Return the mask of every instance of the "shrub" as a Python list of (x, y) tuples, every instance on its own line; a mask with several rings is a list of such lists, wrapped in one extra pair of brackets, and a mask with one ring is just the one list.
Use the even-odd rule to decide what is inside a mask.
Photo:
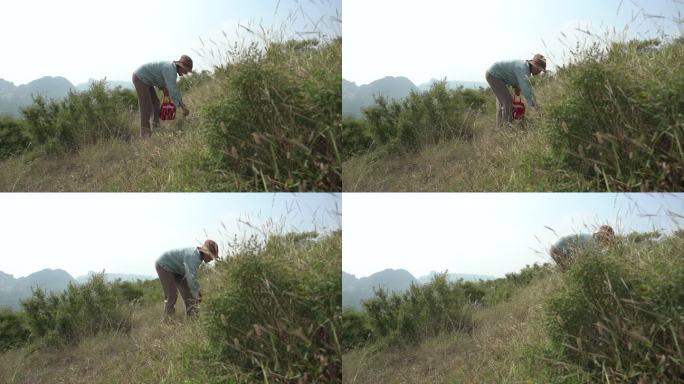
[(382, 337), (388, 337), (391, 343), (402, 344), (416, 343), (427, 337), (435, 336), (441, 333), (459, 330), (469, 330), (472, 326), (471, 312), (466, 293), (460, 283), (448, 283), (445, 273), (435, 276), (431, 282), (420, 286), (412, 284), (408, 291), (400, 295), (394, 294), (388, 296), (383, 289), (378, 290), (373, 298), (363, 302), (373, 334)]
[(20, 312), (15, 312), (9, 309), (0, 309), (0, 352), (8, 350), (21, 345), (27, 342), (29, 335), (29, 331), (26, 326), (24, 318)]
[(22, 301), (22, 306), (26, 314), (27, 324), (33, 339), (43, 339), (47, 345), (75, 344), (85, 337), (108, 331), (121, 331), (128, 332), (131, 326), (130, 313), (117, 295), (113, 287), (105, 282), (103, 274), (92, 276), (86, 284), (78, 285), (70, 284), (64, 293), (59, 295), (52, 293), (48, 294), (42, 289), (34, 290), (31, 298)]
[(560, 95), (549, 103), (547, 132), (555, 155), (566, 168), (579, 173), (592, 182), (594, 190), (681, 190), (684, 185), (684, 150), (681, 139), (684, 135), (684, 43), (679, 41), (666, 44), (653, 40), (611, 44), (604, 48), (595, 45), (584, 51), (577, 53), (575, 62), (558, 72)]
[(446, 81), (435, 82), (429, 91), (419, 92), (412, 91), (408, 97), (401, 101), (388, 101), (383, 97), (375, 98), (375, 104), (364, 110), (364, 114), (377, 145), (393, 144), (404, 150), (416, 151), (443, 141), (456, 139), (471, 140), (473, 133), (473, 127), (476, 114), (485, 107), (486, 100), (484, 91), (465, 90), (461, 88), (457, 90), (447, 90)]
[(9, 117), (0, 117), (0, 159), (6, 158), (23, 151), (27, 149), (30, 141), (27, 132), (25, 123), (21, 120), (14, 119)]
[(604, 254), (591, 249), (579, 253), (577, 259), (564, 276), (564, 287), (549, 298), (545, 306), (546, 328), (553, 354), (560, 359), (558, 367), (578, 367), (589, 374), (595, 381), (618, 382), (684, 382), (684, 357), (681, 351), (684, 340), (684, 319), (681, 315), (684, 307), (684, 262), (680, 256), (684, 245), (684, 241), (676, 236), (657, 243), (642, 242), (638, 243), (624, 242), (615, 245)]
[(75, 150), (86, 144), (91, 144), (103, 139), (114, 138), (128, 139), (130, 135), (129, 122), (130, 113), (137, 105), (137, 100), (134, 91), (118, 87), (113, 90), (106, 89), (105, 80), (91, 84), (89, 90), (79, 93), (70, 91), (66, 98), (60, 101), (47, 101), (41, 96), (34, 97), (32, 104), (22, 109), (22, 113), (26, 121), (29, 135), (33, 144), (44, 146), (48, 151), (69, 150)]
[(341, 345), (343, 350), (348, 350), (359, 347), (373, 338), (372, 331), (369, 324), (367, 315), (363, 312), (358, 312), (348, 308), (343, 310), (342, 316)]
[(367, 151), (373, 147), (373, 140), (365, 121), (347, 117), (342, 120), (342, 134), (341, 138), (342, 150), (342, 155), (344, 159), (348, 159), (356, 155)]
[(209, 145), (224, 166), (252, 180), (255, 187), (267, 190), (303, 191), (314, 190), (339, 190), (341, 185), (341, 153), (339, 140), (341, 129), (341, 38), (321, 43), (317, 40), (291, 41), (280, 43), (270, 42), (264, 50), (252, 45), (238, 52), (234, 63), (225, 70), (217, 71), (217, 80), (223, 90), (217, 101), (205, 108)]
[(316, 240), (310, 235), (270, 236), (265, 246), (254, 241), (243, 244), (237, 254), (216, 266), (214, 289), (208, 290), (201, 310), (201, 319), (209, 341), (209, 351), (220, 361), (236, 365), (253, 376), (269, 382), (341, 382), (341, 350), (339, 339), (341, 321), (341, 234), (337, 232)]

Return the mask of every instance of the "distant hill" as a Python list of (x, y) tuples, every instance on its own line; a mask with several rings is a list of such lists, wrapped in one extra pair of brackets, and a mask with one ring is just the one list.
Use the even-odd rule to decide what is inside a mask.
[[(19, 86), (0, 78), (0, 115), (9, 115), (15, 117), (21, 117), (21, 108), (31, 104), (33, 96), (40, 95), (48, 99), (53, 99), (58, 100), (67, 96), (69, 90), (80, 91), (87, 90), (92, 82), (97, 80), (91, 79), (85, 83), (75, 86), (64, 77), (51, 77), (47, 76)], [(132, 82), (118, 81), (107, 81), (107, 86), (112, 88), (120, 85), (124, 88), (133, 89)]]
[[(0, 271), (0, 307), (6, 306), (15, 309), (20, 309), (20, 300), (28, 298), (33, 294), (31, 288), (42, 288), (49, 292), (59, 293), (66, 289), (69, 283), (80, 284), (85, 283), (95, 272), (89, 272), (88, 274), (75, 279), (66, 271), (59, 269), (45, 269), (21, 278), (16, 279), (11, 275)], [(106, 273), (104, 278), (108, 281), (114, 281), (118, 279), (125, 281), (147, 280), (155, 278), (150, 276), (129, 274), (114, 274)]]
[(15, 309), (19, 309), (21, 300), (30, 297), (32, 294), (31, 288), (42, 288), (49, 292), (60, 292), (67, 288), (70, 282), (77, 282), (66, 271), (59, 269), (54, 270), (50, 269), (46, 269), (31, 274), (27, 276), (17, 279), (10, 275), (0, 272), (0, 307), (6, 306)]
[(359, 118), (362, 117), (362, 108), (370, 106), (374, 103), (374, 96), (384, 96), (389, 99), (399, 100), (408, 96), (411, 90), (417, 91), (418, 89), (410, 80), (404, 77), (386, 77), (358, 87), (355, 83), (343, 79), (342, 84), (342, 110), (343, 116), (351, 116)]
[[(134, 282), (138, 280), (151, 280), (157, 278), (152, 276), (131, 274), (105, 273), (105, 280), (111, 282), (118, 280), (125, 281), (129, 281)], [(87, 282), (92, 276), (98, 273), (90, 270), (86, 275), (80, 276), (75, 279), (79, 284)]]
[[(374, 296), (374, 291), (381, 287), (387, 291), (399, 293), (403, 292), (409, 288), (412, 282), (419, 285), (429, 283), (437, 273), (434, 271), (427, 275), (416, 278), (406, 270), (401, 269), (397, 270), (391, 269), (387, 269), (380, 272), (375, 273), (367, 277), (359, 279), (354, 275), (342, 271), (342, 288), (343, 296), (342, 301), (343, 307), (350, 307), (358, 310), (362, 310), (362, 301), (370, 298)], [(473, 281), (494, 279), (496, 277), (485, 275), (448, 273), (447, 279), (452, 282), (456, 282), (460, 280), (467, 281)]]
[[(362, 118), (362, 109), (374, 104), (374, 96), (384, 96), (389, 99), (399, 100), (405, 98), (409, 95), (411, 90), (423, 92), (429, 90), (432, 85), (439, 80), (433, 79), (428, 82), (417, 86), (408, 79), (404, 77), (386, 77), (358, 87), (354, 82), (342, 79), (342, 98), (343, 96), (342, 108), (343, 116), (349, 116), (358, 118)], [(460, 87), (467, 89), (476, 89), (480, 87), (487, 87), (487, 83), (468, 81), (447, 81), (447, 87), (450, 89), (457, 89)]]
[[(452, 89), (457, 89), (461, 87), (465, 89), (487, 88), (488, 84), (484, 82), (464, 81), (447, 81), (447, 88)], [(418, 88), (421, 91), (425, 91), (429, 90), (432, 85), (436, 82), (441, 81), (437, 79), (431, 79), (430, 81), (419, 85)]]
[[(470, 274), (448, 273), (447, 276), (447, 280), (451, 282), (457, 282), (460, 280), (467, 281), (490, 280), (496, 279), (496, 277), (487, 275)], [(429, 275), (422, 276), (417, 279), (419, 283), (424, 284), (430, 282), (438, 272), (432, 271)]]
[(358, 279), (353, 275), (343, 272), (342, 281), (342, 303), (343, 307), (351, 307), (358, 310), (362, 309), (362, 301), (374, 296), (374, 289), (382, 288), (391, 292), (402, 292), (409, 288), (412, 282), (418, 282), (408, 271), (401, 269), (397, 270), (387, 269), (364, 278)]

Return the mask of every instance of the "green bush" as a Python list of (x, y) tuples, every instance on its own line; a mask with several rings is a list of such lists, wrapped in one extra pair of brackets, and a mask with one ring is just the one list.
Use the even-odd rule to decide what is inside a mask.
[(344, 308), (342, 315), (341, 346), (343, 350), (349, 350), (358, 347), (371, 340), (372, 340), (373, 336), (367, 316), (364, 312), (358, 312), (349, 308)]
[(15, 312), (9, 309), (0, 309), (0, 352), (8, 350), (21, 345), (27, 342), (29, 337), (30, 332), (26, 326), (24, 316), (19, 312)]
[(266, 190), (300, 191), (321, 190), (339, 190), (341, 186), (341, 152), (339, 140), (341, 128), (341, 38), (322, 43), (316, 40), (292, 41), (281, 43), (269, 43), (265, 49), (252, 45), (236, 53), (235, 62), (223, 70), (217, 70), (216, 81), (221, 84), (222, 94), (215, 102), (204, 108), (209, 144), (220, 162), (231, 171), (235, 171), (253, 181), (254, 187)]
[(283, 236), (271, 236), (264, 246), (255, 241), (242, 244), (235, 255), (216, 265), (214, 287), (206, 292), (200, 316), (209, 341), (209, 351), (218, 364), (228, 363), (239, 367), (259, 381), (276, 382), (315, 382), (324, 383), (341, 382), (341, 348), (339, 340), (341, 325), (341, 233), (337, 232), (316, 240), (312, 234), (294, 234)]
[(376, 145), (385, 145), (390, 144), (404, 150), (416, 151), (443, 141), (456, 139), (469, 140), (473, 137), (473, 128), (476, 115), (485, 107), (486, 102), (485, 91), (465, 90), (461, 88), (457, 90), (447, 90), (446, 81), (435, 82), (429, 91), (423, 92), (412, 91), (406, 99), (399, 101), (388, 101), (382, 96), (375, 99), (375, 104), (363, 110), (365, 120), (369, 126)]
[(472, 328), (472, 321), (469, 303), (466, 293), (461, 284), (448, 282), (445, 274), (441, 274), (434, 277), (431, 282), (420, 286), (412, 284), (408, 291), (400, 295), (394, 294), (388, 296), (384, 290), (378, 290), (373, 298), (367, 300), (363, 303), (373, 334), (379, 337), (387, 337), (391, 344), (407, 344), (416, 343), (428, 337), (432, 337), (444, 332), (449, 332), (457, 330), (468, 330)]
[(26, 315), (27, 325), (33, 339), (41, 339), (48, 345), (59, 345), (76, 343), (86, 337), (109, 331), (118, 331), (129, 332), (131, 327), (130, 312), (116, 292), (112, 285), (105, 282), (103, 274), (92, 276), (87, 283), (80, 285), (70, 284), (66, 290), (59, 295), (53, 293), (47, 294), (43, 289), (34, 290), (32, 297), (22, 301), (22, 306)]
[(11, 118), (12, 117), (0, 117), (0, 159), (6, 158), (23, 151), (26, 150), (30, 142), (24, 121)]
[(358, 154), (369, 151), (373, 146), (373, 140), (365, 121), (347, 117), (342, 120), (341, 144), (342, 142), (342, 155), (344, 159), (348, 159)]
[(682, 190), (684, 183), (684, 147), (681, 139), (684, 135), (684, 42), (680, 40), (666, 44), (654, 40), (613, 43), (604, 49), (596, 45), (577, 54), (575, 62), (558, 71), (559, 95), (548, 104), (547, 130), (555, 156), (559, 158), (563, 167), (580, 174), (593, 184), (593, 190), (623, 190), (627, 191), (654, 190)]
[(75, 150), (86, 144), (91, 144), (103, 139), (114, 138), (128, 139), (130, 135), (130, 114), (137, 106), (137, 98), (134, 91), (118, 87), (113, 90), (106, 89), (105, 80), (91, 84), (89, 90), (82, 92), (76, 92), (70, 91), (66, 98), (60, 101), (47, 101), (41, 96), (34, 97), (32, 104), (22, 109), (22, 113), (26, 121), (28, 133), (33, 144), (42, 146), (49, 151)]
[(589, 249), (579, 253), (576, 261), (564, 275), (564, 286), (551, 296), (545, 305), (545, 322), (553, 357), (560, 359), (558, 367), (578, 367), (595, 381), (616, 382), (684, 382), (684, 356), (681, 348), (684, 343), (684, 260), (681, 256), (684, 245), (684, 239), (673, 236), (658, 242), (623, 242), (614, 245), (604, 253)]

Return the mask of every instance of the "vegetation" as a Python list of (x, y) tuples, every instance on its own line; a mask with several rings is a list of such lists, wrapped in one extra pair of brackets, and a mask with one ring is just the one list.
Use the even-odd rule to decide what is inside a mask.
[(140, 134), (136, 93), (121, 88), (107, 89), (103, 81), (92, 85), (88, 91), (70, 94), (62, 101), (48, 101), (39, 96), (23, 112), (23, 120), (2, 119), (0, 126), (0, 189), (11, 191), (256, 191), (341, 191), (341, 149), (339, 141), (341, 122), (341, 37), (322, 40), (265, 41), (263, 45), (229, 48), (228, 62), (219, 63), (213, 72), (203, 71), (183, 78), (178, 82), (191, 113), (189, 117), (162, 123), (149, 140), (132, 140)]
[(22, 304), (23, 312), (1, 311), (0, 316), (1, 351), (0, 356), (0, 383), (35, 383), (60, 381), (78, 383), (105, 382), (131, 382), (243, 383), (248, 382), (293, 383), (304, 382), (341, 383), (341, 350), (339, 341), (341, 325), (341, 235), (340, 231), (326, 234), (306, 233), (269, 234), (265, 240), (250, 239), (232, 244), (230, 257), (200, 271), (203, 298), (197, 319), (163, 317), (164, 305), (159, 280), (105, 283), (102, 275), (96, 275), (85, 285), (71, 286), (62, 294), (46, 294), (39, 289)]
[[(684, 302), (680, 293), (684, 287), (684, 262), (680, 256), (684, 245), (684, 239), (677, 234), (657, 237), (655, 233), (631, 234), (619, 237), (612, 245), (602, 248), (591, 247), (578, 252), (567, 271), (548, 266), (529, 267), (518, 273), (490, 282), (470, 283), (470, 290), (482, 297), (477, 305), (467, 301), (463, 307), (471, 309), (472, 328), (435, 332), (438, 327), (426, 332), (428, 336), (413, 343), (391, 344), (381, 337), (375, 337), (371, 314), (344, 311), (345, 331), (343, 365), (345, 382), (389, 382), (404, 380), (419, 383), (454, 382), (535, 382), (562, 383), (627, 382), (684, 382), (681, 346), (684, 340), (681, 314)], [(494, 292), (508, 289), (511, 295), (502, 295)], [(497, 287), (489, 290), (481, 288), (484, 283)], [(435, 324), (422, 323), (432, 328)]]
[[(468, 122), (457, 141), (440, 135), (439, 141), (434, 139), (437, 127), (453, 127), (453, 120), (436, 113), (434, 119), (407, 106), (416, 104), (417, 95), (393, 104), (380, 99), (365, 111), (363, 121), (345, 121), (350, 131), (342, 137), (354, 147), (347, 154), (344, 166), (343, 182), (347, 191), (393, 190), (432, 191), (468, 190), (493, 191), (681, 191), (684, 185), (684, 148), (681, 143), (683, 132), (684, 38), (673, 40), (649, 40), (595, 44), (572, 52), (573, 60), (553, 75), (533, 79), (533, 86), (544, 112), (530, 110), (524, 126), (503, 130), (494, 128), (494, 95), (489, 89), (476, 96), (486, 99), (485, 105), (461, 100), (452, 109), (470, 111), (454, 121)], [(399, 153), (392, 150), (390, 137), (418, 152)], [(366, 146), (364, 132), (373, 132), (374, 145)], [(423, 97), (432, 99), (433, 89)], [(402, 120), (397, 117), (401, 110), (405, 114)], [(473, 136), (468, 142), (459, 139)], [(477, 107), (468, 110), (469, 104)]]

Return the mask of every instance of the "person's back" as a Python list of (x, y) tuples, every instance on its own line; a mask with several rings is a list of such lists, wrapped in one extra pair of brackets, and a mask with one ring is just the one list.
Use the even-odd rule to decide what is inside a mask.
[(552, 246), (552, 250), (565, 256), (569, 256), (570, 253), (575, 251), (590, 244), (593, 240), (593, 236), (589, 234), (578, 234), (572, 235), (565, 236), (561, 238)]

